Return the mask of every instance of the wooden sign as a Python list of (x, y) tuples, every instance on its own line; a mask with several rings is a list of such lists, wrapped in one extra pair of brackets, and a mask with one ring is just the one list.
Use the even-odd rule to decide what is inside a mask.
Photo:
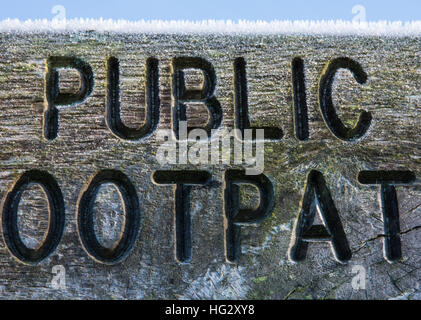
[(87, 31), (65, 32), (4, 32), (0, 34), (0, 183), (2, 227), (0, 297), (12, 299), (76, 298), (107, 299), (230, 299), (335, 298), (339, 299), (411, 297), (420, 298), (421, 189), (419, 183), (421, 158), (420, 111), (420, 37), (414, 36), (259, 34), (130, 33)]

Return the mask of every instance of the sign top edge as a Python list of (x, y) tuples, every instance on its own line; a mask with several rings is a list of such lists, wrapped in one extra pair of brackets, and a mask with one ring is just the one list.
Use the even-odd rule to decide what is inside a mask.
[(136, 21), (104, 19), (84, 19), (55, 20), (28, 20), (8, 19), (0, 21), (0, 33), (68, 33), (92, 31), (99, 32), (108, 32), (128, 34), (205, 34), (228, 35), (331, 35), (335, 36), (348, 35), (371, 36), (397, 36), (401, 37), (410, 36), (421, 37), (421, 20), (403, 22), (396, 21), (359, 22), (339, 20), (322, 20), (318, 21), (306, 20), (297, 20), (251, 21), (241, 20), (237, 21), (225, 20), (204, 20), (200, 21), (166, 20), (142, 20)]

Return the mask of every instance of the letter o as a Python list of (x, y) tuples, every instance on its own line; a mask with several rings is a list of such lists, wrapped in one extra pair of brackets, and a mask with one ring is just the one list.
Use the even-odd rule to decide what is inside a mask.
[[(11, 189), (4, 198), (2, 204), (2, 231), (4, 240), (9, 251), (12, 255), (24, 264), (35, 265), (39, 263), (53, 253), (57, 247), (63, 235), (65, 223), (65, 209), (63, 197), (60, 189), (54, 177), (47, 172), (36, 170), (31, 170), (22, 174), (16, 181)], [(39, 247), (35, 249), (28, 248), (23, 242), (19, 236), (18, 223), (18, 217), (17, 215), (20, 201), (23, 193), (28, 186), (33, 184), (37, 184), (41, 186), (48, 200), (49, 216), (49, 222), (47, 234)]]
[[(140, 228), (140, 209), (138, 197), (135, 188), (126, 175), (119, 171), (113, 170), (103, 170), (93, 175), (80, 194), (77, 205), (77, 228), (80, 240), (85, 251), (96, 261), (105, 264), (112, 265), (120, 262), (125, 259), (132, 249), (137, 239)], [(95, 234), (93, 208), (97, 194), (101, 186), (107, 183), (114, 184), (118, 189), (124, 204), (125, 220), (123, 231), (119, 241), (111, 248), (106, 248), (100, 244)]]

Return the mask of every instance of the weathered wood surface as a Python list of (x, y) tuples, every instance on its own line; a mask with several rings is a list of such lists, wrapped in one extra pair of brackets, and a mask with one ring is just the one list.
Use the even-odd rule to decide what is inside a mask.
[[(356, 176), (362, 170), (411, 170), (419, 178), (421, 174), (420, 95), (421, 81), (420, 38), (305, 36), (279, 36), (145, 35), (81, 32), (76, 34), (30, 34), (4, 33), (0, 35), (0, 196), (4, 196), (20, 174), (31, 169), (46, 170), (55, 177), (64, 195), (66, 219), (64, 236), (53, 254), (37, 266), (25, 266), (12, 257), (2, 240), (0, 244), (0, 296), (9, 299), (74, 299), (252, 298), (263, 299), (296, 298), (381, 299), (393, 297), (421, 299), (421, 189), (417, 181), (413, 185), (397, 187), (399, 205), (403, 259), (390, 265), (383, 257), (383, 229), (378, 186), (365, 186), (358, 183)], [(193, 166), (160, 166), (154, 156), (157, 148), (155, 134), (141, 142), (125, 142), (115, 137), (106, 126), (104, 118), (106, 87), (106, 61), (109, 56), (117, 57), (121, 64), (122, 115), (126, 125), (141, 125), (144, 116), (145, 60), (152, 56), (159, 59), (161, 111), (159, 129), (171, 127), (171, 59), (178, 56), (200, 56), (213, 63), (217, 77), (216, 96), (223, 107), (223, 127), (233, 128), (233, 61), (242, 56), (247, 64), (251, 124), (281, 127), (285, 134), (281, 142), (265, 143), (265, 173), (275, 186), (275, 205), (271, 217), (258, 226), (242, 227), (242, 256), (237, 265), (225, 262), (222, 178), (226, 166), (201, 166), (212, 173), (213, 184), (206, 187), (193, 187), (191, 203), (193, 252), (191, 264), (178, 264), (174, 257), (173, 188), (152, 184), (152, 171), (160, 169), (189, 168)], [(106, 168), (121, 170), (131, 179), (139, 195), (142, 217), (140, 234), (132, 253), (120, 264), (109, 266), (93, 261), (82, 248), (76, 229), (76, 204), (80, 192), (92, 174)], [(328, 244), (311, 244), (305, 262), (291, 263), (288, 258), (292, 230), (298, 214), (307, 174), (313, 168), (323, 174), (341, 218), (353, 255), (347, 265), (336, 262)], [(94, 92), (83, 104), (60, 108), (59, 137), (53, 141), (44, 140), (42, 127), (45, 65), (48, 56), (77, 56), (92, 66), (95, 78)], [(319, 77), (326, 63), (334, 57), (349, 57), (359, 62), (368, 75), (368, 82), (361, 87), (348, 72), (341, 72), (335, 81), (334, 100), (343, 123), (354, 124), (358, 108), (371, 112), (374, 118), (370, 129), (363, 139), (352, 143), (341, 141), (330, 133), (321, 116), (317, 98)], [(37, 247), (48, 224), (46, 202), (38, 187), (32, 186), (23, 196), (19, 210), (20, 235), (28, 246)], [(302, 142), (295, 139), (293, 125), (291, 62), (296, 55), (304, 58), (310, 129), (310, 140)], [(101, 189), (97, 202), (97, 235), (109, 246), (117, 239), (122, 218), (122, 206), (112, 186)], [(352, 290), (353, 265), (362, 265), (367, 272), (367, 290)], [(52, 289), (52, 267), (63, 265), (66, 271), (66, 289)], [(78, 80), (72, 72), (62, 72), (62, 87), (77, 88)], [(189, 110), (188, 116), (207, 114)]]

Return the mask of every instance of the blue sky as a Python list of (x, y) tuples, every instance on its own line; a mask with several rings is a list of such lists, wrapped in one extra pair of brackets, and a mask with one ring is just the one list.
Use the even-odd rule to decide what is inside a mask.
[(421, 0), (402, 0), (398, 1), (378, 0), (339, 0), (335, 1), (321, 0), (281, 0), (244, 0), (240, 1), (220, 0), (210, 0), (204, 1), (192, 0), (71, 0), (15, 0), (11, 1), (2, 1), (2, 6), (0, 12), (0, 21), (7, 18), (32, 19), (52, 19), (55, 15), (51, 11), (55, 5), (62, 5), (66, 10), (66, 18), (108, 18), (133, 20), (148, 19), (182, 20), (223, 19), (239, 20), (237, 19), (257, 20), (312, 19), (310, 20), (333, 19), (352, 20), (355, 15), (351, 12), (354, 6), (360, 4), (365, 7), (366, 19), (370, 21), (387, 20), (400, 20), (404, 21), (421, 20)]

